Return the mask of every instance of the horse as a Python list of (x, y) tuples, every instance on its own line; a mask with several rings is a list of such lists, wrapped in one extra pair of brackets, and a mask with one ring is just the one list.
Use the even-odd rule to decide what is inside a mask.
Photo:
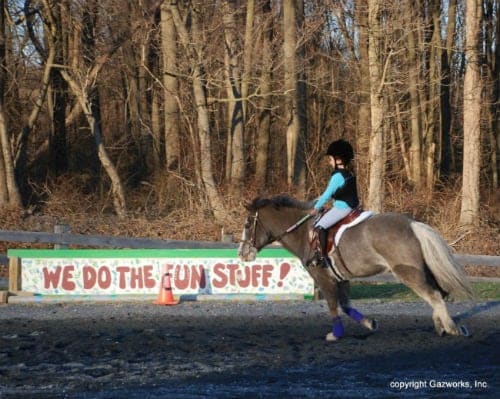
[(351, 306), (349, 295), (349, 279), (367, 277), (390, 271), (404, 284), (430, 305), (433, 311), (432, 318), (436, 332), (441, 336), (446, 334), (467, 336), (468, 332), (465, 326), (458, 327), (450, 316), (445, 301), (446, 296), (472, 298), (472, 292), (462, 266), (456, 262), (448, 245), (440, 234), (428, 225), (399, 213), (380, 213), (374, 214), (366, 220), (345, 230), (331, 259), (335, 263), (344, 265), (341, 280), (332, 268), (314, 261), (318, 255), (310, 240), (315, 221), (310, 216), (311, 202), (300, 201), (285, 195), (268, 198), (258, 197), (244, 205), (248, 213), (246, 217), (237, 256), (243, 261), (254, 261), (259, 250), (274, 242), (278, 242), (299, 259), (312, 278), (326, 300), (333, 323), (332, 330), (326, 336), (326, 341), (335, 341), (344, 336), (344, 329), (338, 308), (339, 303), (343, 312), (372, 332), (377, 330), (377, 321), (364, 315)]

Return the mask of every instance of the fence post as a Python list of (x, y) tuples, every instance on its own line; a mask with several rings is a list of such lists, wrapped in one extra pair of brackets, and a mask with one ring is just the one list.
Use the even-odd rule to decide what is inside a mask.
[(226, 243), (232, 243), (233, 241), (233, 235), (225, 232), (224, 228), (222, 228), (221, 231), (221, 242)]
[[(69, 225), (63, 224), (58, 224), (54, 226), (54, 232), (55, 234), (59, 234), (70, 233), (71, 231), (71, 229)], [(54, 249), (66, 249), (69, 247), (65, 244), (54, 244)]]
[(21, 291), (21, 263), (20, 258), (16, 257), (9, 257), (9, 292), (16, 292)]
[(221, 242), (226, 243), (233, 243), (233, 235), (231, 234), (224, 234), (221, 238)]

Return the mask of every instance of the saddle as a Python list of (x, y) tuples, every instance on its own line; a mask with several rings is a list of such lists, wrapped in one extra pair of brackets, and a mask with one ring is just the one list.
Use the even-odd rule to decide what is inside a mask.
[[(347, 280), (354, 275), (348, 268), (345, 263), (338, 247), (338, 243), (343, 232), (348, 228), (358, 224), (364, 221), (368, 218), (372, 216), (372, 212), (362, 210), (361, 208), (356, 208), (345, 217), (328, 229), (326, 251), (328, 255), (326, 258), (327, 262), (326, 263), (331, 269), (336, 280), (340, 282)], [(322, 256), (321, 244), (317, 230), (315, 229), (312, 231), (310, 244), (312, 249), (317, 253), (316, 258), (311, 260), (310, 264), (318, 264), (318, 262)]]
[[(337, 233), (341, 227), (348, 224), (352, 222), (364, 212), (362, 208), (356, 208), (351, 211), (348, 215), (339, 221), (328, 229), (328, 237), (327, 244), (326, 253), (330, 253), (335, 246), (335, 237)], [(317, 232), (312, 235), (311, 246), (319, 253), (321, 253), (321, 246)]]

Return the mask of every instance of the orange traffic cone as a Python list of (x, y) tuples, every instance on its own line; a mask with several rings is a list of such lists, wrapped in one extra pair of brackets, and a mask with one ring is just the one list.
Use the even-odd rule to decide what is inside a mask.
[(174, 300), (171, 283), (170, 277), (170, 273), (166, 272), (162, 277), (160, 289), (157, 301), (152, 302), (155, 304), (162, 305), (175, 305), (179, 303), (179, 301)]

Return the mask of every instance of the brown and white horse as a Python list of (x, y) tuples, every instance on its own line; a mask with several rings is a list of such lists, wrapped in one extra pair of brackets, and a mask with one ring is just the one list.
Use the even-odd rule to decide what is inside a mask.
[[(391, 213), (376, 214), (362, 223), (349, 228), (344, 232), (337, 249), (346, 267), (343, 270), (346, 281), (339, 281), (331, 268), (311, 262), (317, 254), (310, 244), (309, 236), (314, 222), (307, 217), (310, 203), (297, 201), (285, 195), (271, 198), (257, 198), (245, 206), (248, 211), (238, 252), (239, 257), (244, 261), (253, 261), (258, 251), (274, 241), (278, 241), (288, 250), (299, 258), (326, 299), (333, 321), (332, 331), (326, 335), (326, 339), (332, 341), (343, 336), (344, 330), (338, 309), (338, 304), (345, 313), (372, 331), (377, 327), (376, 321), (364, 316), (350, 305), (349, 292), (349, 279), (356, 277), (366, 277), (389, 271), (430, 305), (434, 311), (432, 317), (437, 334), (468, 335), (467, 329), (463, 326), (458, 327), (449, 315), (444, 299), (449, 294), (458, 297), (471, 297), (472, 293), (463, 269), (455, 260), (449, 247), (441, 236), (428, 225), (413, 220), (403, 214)], [(338, 254), (332, 258), (339, 260)]]

